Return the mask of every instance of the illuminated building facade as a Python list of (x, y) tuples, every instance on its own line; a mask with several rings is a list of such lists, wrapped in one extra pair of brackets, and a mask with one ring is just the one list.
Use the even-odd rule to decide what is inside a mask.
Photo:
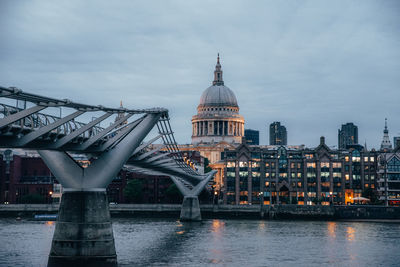
[(378, 157), (378, 191), (380, 196), (379, 199), (384, 201), (385, 205), (393, 205), (400, 206), (400, 145), (391, 152), (385, 152), (381, 153)]
[(295, 204), (314, 205), (319, 203), (324, 205), (353, 203), (355, 197), (359, 197), (366, 188), (376, 189), (376, 164), (377, 151), (365, 151), (361, 148), (344, 151), (330, 149), (325, 143), (325, 138), (321, 137), (320, 145), (312, 150), (301, 146), (250, 146), (244, 143), (235, 149), (225, 150), (223, 154), (224, 167), (222, 191), (224, 203), (237, 205), (242, 204)]

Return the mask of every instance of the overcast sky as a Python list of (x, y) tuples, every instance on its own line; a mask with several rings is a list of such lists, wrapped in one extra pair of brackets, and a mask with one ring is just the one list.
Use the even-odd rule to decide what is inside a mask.
[(310, 147), (316, 146), (323, 134), (329, 146), (337, 145), (337, 131), (341, 124), (353, 121), (359, 128), (359, 143), (367, 142), (368, 148), (379, 147), (383, 135), (384, 117), (388, 118), (391, 141), (394, 135), (400, 136), (400, 1), (231, 1), (22, 1), (0, 0), (0, 86), (17, 86), (24, 91), (96, 105), (118, 106), (121, 99), (127, 108), (164, 107), (169, 109), (176, 138), (179, 143), (190, 143), (191, 129), (191, 118), (195, 113), (202, 92), (211, 84), (217, 53), (220, 52), (225, 84), (235, 92), (246, 127), (259, 130), (261, 144), (268, 144), (268, 125), (274, 121), (281, 121), (288, 129), (288, 144), (304, 144)]

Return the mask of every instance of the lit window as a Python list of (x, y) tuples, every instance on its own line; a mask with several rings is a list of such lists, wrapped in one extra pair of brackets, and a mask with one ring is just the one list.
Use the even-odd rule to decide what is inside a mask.
[(265, 173), (265, 177), (267, 177), (267, 178), (271, 175), (268, 173), (269, 172)]
[(321, 162), (320, 164), (321, 168), (325, 168), (323, 167), (329, 168), (329, 164), (330, 166), (329, 162)]
[(307, 163), (307, 168), (316, 168), (316, 163)]
[(246, 162), (240, 161), (239, 163), (239, 167), (243, 168), (244, 167), (248, 167), (248, 162)]
[(346, 156), (345, 159), (346, 162), (350, 161), (349, 160), (349, 156)]
[(370, 161), (373, 162), (374, 162), (374, 157), (370, 157)]
[(235, 162), (227, 162), (227, 166), (228, 168), (232, 168), (235, 167)]
[(341, 163), (332, 163), (332, 167), (335, 168), (341, 168), (342, 164), (341, 166)]
[(364, 162), (368, 162), (368, 157), (364, 157)]
[(350, 178), (349, 174), (346, 174), (345, 177), (346, 180), (348, 181)]

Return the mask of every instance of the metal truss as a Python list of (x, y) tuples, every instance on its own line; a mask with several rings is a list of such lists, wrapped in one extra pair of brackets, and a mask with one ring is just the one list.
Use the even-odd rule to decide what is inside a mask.
[[(180, 189), (183, 185), (189, 192), (200, 185), (204, 188), (206, 179), (210, 180), (214, 173), (205, 175), (201, 175), (193, 168), (193, 164), (184, 158), (178, 147), (171, 128), (168, 110), (163, 108), (141, 109), (110, 108), (76, 103), (66, 99), (61, 100), (23, 92), (21, 89), (0, 87), (0, 98), (14, 99), (25, 104), (24, 108), (15, 107), (4, 103), (0, 103), (0, 147), (7, 148), (13, 148), (36, 149), (59, 181), (67, 188), (82, 190), (87, 190), (95, 188), (105, 188), (124, 166), (131, 171), (144, 170), (148, 172), (171, 176)], [(86, 154), (95, 159), (89, 167), (83, 168), (71, 158), (68, 153)], [(72, 112), (63, 116), (57, 116), (46, 113), (46, 109), (55, 107), (70, 108)], [(103, 113), (88, 123), (78, 122), (75, 118), (92, 112)], [(147, 142), (143, 140), (155, 125), (157, 125), (159, 135)], [(101, 122), (111, 119), (111, 115), (117, 118), (107, 127), (99, 127)], [(153, 145), (156, 140), (161, 140), (163, 144)], [(26, 102), (31, 104), (26, 108)]]

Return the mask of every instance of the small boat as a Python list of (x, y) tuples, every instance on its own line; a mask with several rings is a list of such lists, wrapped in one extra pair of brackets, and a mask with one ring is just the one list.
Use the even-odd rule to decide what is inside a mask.
[(34, 218), (35, 220), (42, 221), (55, 221), (57, 220), (57, 216), (59, 215), (56, 214), (42, 214), (38, 215), (35, 215)]

